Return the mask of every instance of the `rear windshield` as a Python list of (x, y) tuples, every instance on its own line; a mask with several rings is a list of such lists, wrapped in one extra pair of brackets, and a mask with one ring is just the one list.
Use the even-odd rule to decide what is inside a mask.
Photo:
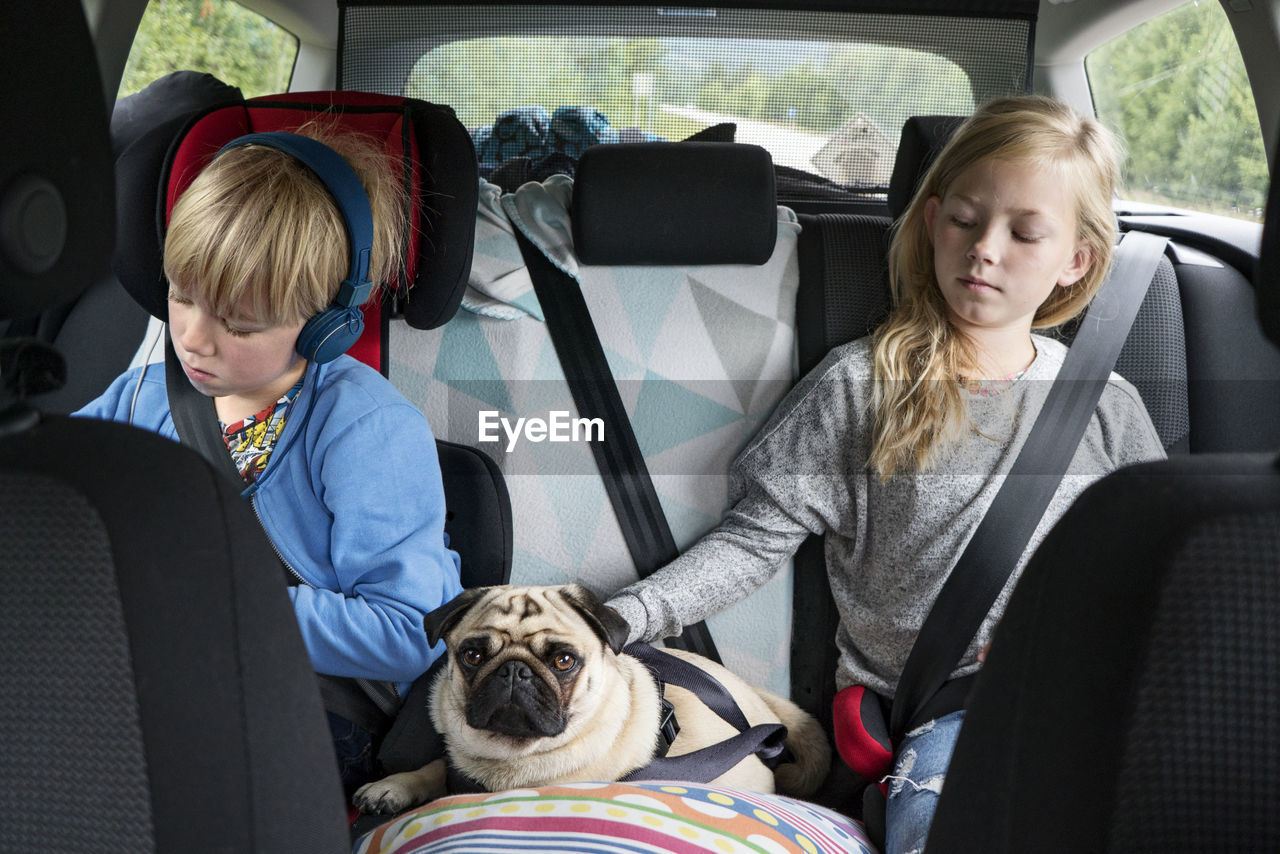
[[(512, 155), (534, 156), (556, 148), (551, 128), (568, 120), (592, 142), (704, 138), (753, 143), (769, 148), (776, 164), (815, 174), (840, 184), (882, 191), (887, 185), (904, 120), (913, 115), (964, 115), (984, 98), (1026, 90), (1028, 22), (946, 17), (650, 7), (378, 7), (360, 6), (344, 10), (343, 86), (402, 94), (452, 106), (477, 139), (482, 170)], [(411, 54), (400, 69), (379, 53)]]

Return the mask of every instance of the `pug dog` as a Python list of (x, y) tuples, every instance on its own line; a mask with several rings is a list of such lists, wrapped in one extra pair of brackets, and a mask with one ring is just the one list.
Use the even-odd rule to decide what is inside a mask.
[[(615, 781), (649, 764), (658, 752), (662, 711), (659, 685), (646, 665), (622, 651), (629, 629), (625, 621), (583, 586), (504, 586), (470, 589), (425, 617), (425, 630), (433, 643), (444, 637), (450, 660), (432, 685), (429, 714), (445, 741), (447, 757), (454, 769), (489, 792), (570, 782)], [(803, 798), (814, 793), (825, 778), (830, 764), (829, 742), (819, 723), (791, 701), (751, 685), (708, 658), (677, 650), (664, 650), (711, 674), (727, 689), (751, 725), (782, 722), (787, 728), (786, 743), (793, 758), (772, 770), (751, 753), (712, 783), (766, 793), (777, 791)], [(364, 813), (395, 814), (446, 794), (446, 763), (442, 757), (415, 771), (395, 774), (357, 789), (352, 801)], [(722, 741), (738, 732), (690, 692), (668, 683), (663, 694), (673, 707), (679, 730), (665, 755), (675, 757)]]

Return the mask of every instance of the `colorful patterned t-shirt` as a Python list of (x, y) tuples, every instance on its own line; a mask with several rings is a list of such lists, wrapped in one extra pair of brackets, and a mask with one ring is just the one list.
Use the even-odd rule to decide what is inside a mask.
[(235, 465), (246, 484), (253, 484), (265, 469), (268, 459), (275, 444), (284, 427), (291, 404), (297, 397), (303, 385), (300, 381), (277, 401), (258, 413), (233, 424), (222, 424), (224, 441)]

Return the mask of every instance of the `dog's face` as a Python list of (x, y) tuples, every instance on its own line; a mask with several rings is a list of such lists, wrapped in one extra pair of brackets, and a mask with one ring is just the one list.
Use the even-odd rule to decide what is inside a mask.
[(570, 742), (610, 700), (610, 686), (616, 683), (617, 654), (629, 631), (625, 621), (582, 587), (571, 585), (560, 587), (498, 587), (469, 590), (427, 616), (424, 625), (432, 642), (444, 637), (451, 658), (447, 671), (436, 684), (436, 724), (449, 739), (451, 748), (460, 748), (474, 755), (500, 758), (505, 750), (514, 755)]

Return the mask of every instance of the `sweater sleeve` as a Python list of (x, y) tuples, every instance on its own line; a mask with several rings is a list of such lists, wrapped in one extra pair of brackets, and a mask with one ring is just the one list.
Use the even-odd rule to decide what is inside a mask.
[(642, 640), (650, 641), (678, 634), (685, 627), (722, 610), (751, 594), (768, 581), (811, 531), (785, 513), (763, 488), (756, 486), (740, 499), (718, 526), (673, 561), (652, 575), (621, 590), (608, 601), (631, 625), (629, 641)]
[(862, 362), (837, 351), (811, 373), (780, 404), (772, 419), (735, 462), (729, 475), (732, 506), (719, 525), (667, 566), (616, 593), (608, 602), (631, 624), (630, 640), (652, 640), (677, 634), (683, 627), (725, 609), (764, 585), (810, 533), (822, 533), (833, 527), (850, 528), (845, 522), (857, 509), (848, 484), (850, 475), (860, 468), (861, 395), (851, 392), (858, 383), (849, 368)]

